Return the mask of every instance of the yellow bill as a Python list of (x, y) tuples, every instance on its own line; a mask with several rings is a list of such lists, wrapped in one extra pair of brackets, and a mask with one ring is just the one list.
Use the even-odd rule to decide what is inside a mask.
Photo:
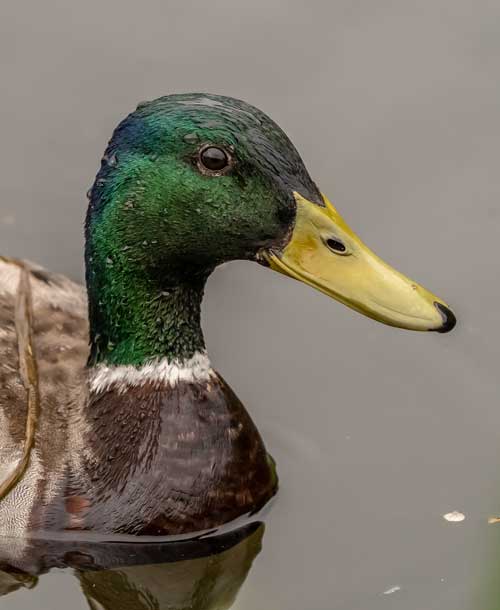
[(328, 199), (324, 196), (325, 208), (311, 202), (294, 192), (297, 205), (296, 221), (290, 240), (281, 252), (267, 251), (264, 256), (272, 269), (301, 281), (321, 291), (351, 308), (371, 318), (389, 325), (410, 330), (448, 332), (455, 326), (456, 318), (444, 301), (391, 267), (374, 254), (349, 227)]

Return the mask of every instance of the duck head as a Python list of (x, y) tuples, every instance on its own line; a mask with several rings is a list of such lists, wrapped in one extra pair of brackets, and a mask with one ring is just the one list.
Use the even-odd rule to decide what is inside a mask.
[(163, 354), (175, 358), (188, 358), (204, 347), (201, 332), (190, 333), (189, 327), (199, 327), (199, 305), (206, 278), (217, 265), (235, 259), (252, 260), (311, 286), (353, 309), (385, 324), (412, 330), (447, 332), (453, 328), (456, 319), (444, 301), (389, 266), (374, 254), (349, 227), (332, 204), (313, 182), (296, 149), (283, 131), (267, 115), (240, 100), (208, 94), (170, 95), (141, 105), (118, 126), (113, 135), (91, 192), (87, 224), (87, 280), (89, 291), (93, 362), (104, 359), (117, 363), (132, 363)]

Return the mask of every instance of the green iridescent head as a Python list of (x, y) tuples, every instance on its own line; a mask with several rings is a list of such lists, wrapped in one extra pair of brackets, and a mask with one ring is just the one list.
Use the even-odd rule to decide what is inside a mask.
[[(321, 202), (321, 195), (309, 176), (295, 148), (281, 129), (259, 110), (239, 100), (207, 94), (184, 94), (167, 96), (141, 105), (116, 128), (91, 191), (86, 227), (86, 257), (94, 360), (115, 355), (119, 361), (141, 361), (152, 349), (156, 357), (165, 351), (172, 356), (187, 357), (203, 344), (169, 347), (157, 338), (158, 346), (151, 345), (149, 334), (152, 321), (143, 304), (153, 298), (163, 299), (181, 288), (192, 307), (197, 307), (185, 293), (199, 293), (208, 275), (220, 263), (236, 259), (255, 259), (262, 249), (284, 241), (293, 223), (295, 208), (293, 193), (296, 189), (315, 202)], [(144, 326), (137, 337), (136, 318), (140, 312)], [(155, 318), (162, 313), (153, 306)]]
[[(363, 305), (329, 278), (323, 278), (314, 265), (331, 263), (323, 257), (347, 259), (356, 241), (330, 212), (330, 208), (309, 175), (298, 153), (284, 132), (261, 111), (239, 100), (208, 94), (182, 94), (168, 96), (141, 105), (117, 127), (108, 146), (91, 192), (86, 224), (86, 258), (92, 346), (91, 363), (106, 361), (111, 363), (138, 364), (153, 358), (186, 359), (204, 348), (199, 322), (201, 297), (207, 277), (218, 264), (235, 259), (256, 260), (309, 283), (368, 315), (399, 326), (412, 327), (402, 312), (401, 319), (393, 320), (389, 314), (378, 314), (371, 305)], [(433, 313), (425, 312), (427, 327), (442, 325), (442, 316), (433, 308)], [(302, 227), (302, 221), (321, 228), (320, 232)], [(297, 244), (307, 260), (297, 260)], [(404, 285), (393, 288), (407, 296)], [(326, 216), (315, 219), (317, 213)]]

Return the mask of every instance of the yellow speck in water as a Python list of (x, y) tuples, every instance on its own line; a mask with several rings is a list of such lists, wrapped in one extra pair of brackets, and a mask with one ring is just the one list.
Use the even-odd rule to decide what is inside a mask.
[(500, 523), (500, 517), (491, 517), (488, 519), (488, 523), (491, 524), (495, 524)]
[(461, 522), (465, 520), (465, 515), (462, 513), (458, 511), (452, 511), (452, 512), (444, 514), (443, 517), (446, 521), (456, 523)]

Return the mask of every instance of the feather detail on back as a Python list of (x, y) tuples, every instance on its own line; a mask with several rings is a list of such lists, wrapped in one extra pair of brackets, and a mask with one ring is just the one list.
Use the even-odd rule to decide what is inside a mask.
[[(84, 371), (88, 350), (88, 331), (86, 311), (86, 297), (84, 288), (59, 275), (50, 273), (34, 264), (21, 262), (28, 269), (33, 303), (33, 341), (40, 374), (40, 400), (41, 412), (28, 467), (21, 481), (0, 502), (0, 535), (17, 536), (25, 534), (33, 525), (33, 505), (37, 504), (36, 517), (46, 523), (53, 518), (47, 514), (48, 506), (52, 511), (55, 498), (61, 494), (66, 468), (67, 414), (84, 379)], [(21, 271), (19, 262), (0, 259), (0, 481), (4, 480), (17, 466), (22, 457), (25, 440), (27, 413), (27, 393), (19, 369), (18, 342), (15, 323), (15, 306)]]

